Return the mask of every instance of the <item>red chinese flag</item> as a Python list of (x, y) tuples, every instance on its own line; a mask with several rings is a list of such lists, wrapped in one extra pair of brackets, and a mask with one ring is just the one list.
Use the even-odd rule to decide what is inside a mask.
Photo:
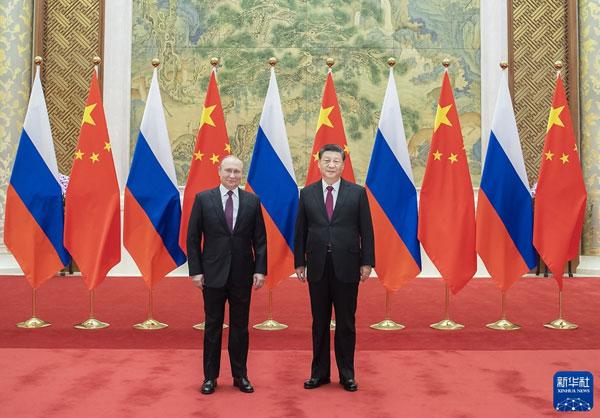
[(562, 278), (565, 264), (578, 256), (587, 197), (567, 99), (560, 74), (556, 81), (555, 91), (549, 117), (535, 198), (533, 243), (542, 258), (552, 272), (558, 283), (560, 289), (562, 289)]
[(220, 178), (218, 174), (218, 168), (222, 159), (231, 153), (231, 149), (227, 133), (224, 116), (216, 80), (216, 71), (214, 67), (211, 73), (203, 108), (195, 146), (191, 161), (190, 169), (184, 192), (179, 242), (180, 246), (187, 255), (187, 235), (189, 219), (196, 194), (205, 190), (216, 187), (220, 184)]
[(432, 141), (420, 195), (418, 237), (428, 255), (453, 293), (458, 293), (476, 273), (475, 224), (474, 195), (457, 111), (447, 71), (445, 71), (435, 119)]
[(89, 290), (95, 289), (104, 279), (110, 269), (120, 261), (121, 253), (119, 190), (97, 76), (94, 70), (92, 77), (89, 95), (86, 102), (81, 127), (65, 201), (65, 224), (64, 239), (65, 245), (80, 269), (85, 283)]
[(353, 171), (348, 148), (340, 109), (332, 76), (331, 70), (329, 70), (327, 77), (323, 95), (322, 104), (320, 111), (317, 128), (309, 164), (307, 176), (305, 183), (307, 185), (321, 179), (321, 175), (318, 166), (318, 152), (325, 144), (336, 144), (340, 146), (346, 154), (345, 165), (342, 175), (343, 178), (354, 183), (355, 179)]

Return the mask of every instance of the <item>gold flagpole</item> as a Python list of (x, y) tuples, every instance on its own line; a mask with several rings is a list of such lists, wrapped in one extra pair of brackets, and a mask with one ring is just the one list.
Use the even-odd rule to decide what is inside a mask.
[(551, 329), (562, 330), (573, 330), (578, 328), (578, 325), (575, 324), (568, 321), (563, 318), (563, 309), (562, 294), (562, 290), (559, 290), (559, 318), (550, 322), (551, 323), (544, 324), (544, 327)]
[(439, 330), (458, 330), (464, 328), (464, 325), (458, 323), (450, 319), (449, 314), (449, 298), (450, 296), (449, 287), (447, 283), (445, 285), (445, 312), (444, 319), (436, 323), (430, 325), (430, 327)]
[(272, 289), (269, 289), (268, 296), (267, 319), (263, 322), (252, 326), (256, 329), (267, 331), (272, 331), (283, 330), (289, 327), (285, 324), (280, 323), (273, 319), (272, 312), (272, 293), (273, 293)]
[(36, 290), (34, 287), (32, 290), (32, 317), (25, 321), (17, 323), (16, 326), (20, 328), (33, 329), (42, 328), (50, 326), (51, 324), (41, 319), (36, 317)]
[(168, 327), (168, 325), (159, 321), (155, 320), (153, 317), (153, 289), (149, 287), (148, 310), (148, 316), (147, 320), (137, 324), (133, 325), (134, 328), (140, 330), (156, 330), (163, 329)]
[(505, 302), (506, 292), (501, 290), (501, 319), (492, 323), (487, 324), (486, 327), (496, 330), (508, 331), (517, 330), (521, 328), (519, 325), (513, 323), (506, 318), (505, 307)]
[(399, 323), (398, 323), (391, 319), (391, 292), (386, 289), (385, 298), (386, 311), (384, 320), (381, 321), (375, 324), (370, 325), (371, 328), (379, 330), (400, 330), (405, 328), (405, 326)]
[(82, 329), (89, 330), (100, 329), (108, 327), (110, 324), (101, 321), (95, 318), (94, 307), (94, 298), (95, 290), (89, 290), (90, 298), (90, 312), (89, 317), (85, 322), (80, 323), (73, 326), (77, 329)]

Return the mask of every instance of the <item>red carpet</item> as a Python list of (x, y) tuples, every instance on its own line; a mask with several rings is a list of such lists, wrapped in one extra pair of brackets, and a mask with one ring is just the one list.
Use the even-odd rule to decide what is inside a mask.
[[(442, 318), (444, 290), (440, 280), (426, 279), (415, 280), (393, 297), (393, 318), (407, 326), (402, 332), (373, 331), (367, 326), (383, 318), (384, 292), (376, 280), (360, 286), (356, 366), (359, 391), (350, 395), (336, 383), (311, 391), (302, 390), (302, 381), (308, 377), (310, 362), (310, 324), (307, 288), (293, 280), (287, 281), (274, 293), (275, 318), (291, 327), (281, 332), (250, 331), (249, 374), (257, 393), (248, 396), (232, 388), (227, 357), (224, 352), (217, 394), (202, 397), (197, 391), (202, 379), (201, 362), (201, 333), (190, 327), (202, 319), (200, 292), (186, 279), (175, 278), (163, 280), (156, 289), (155, 317), (171, 326), (165, 330), (144, 333), (130, 327), (145, 318), (147, 291), (140, 278), (116, 278), (107, 280), (97, 291), (97, 317), (112, 324), (107, 330), (79, 331), (71, 326), (87, 318), (89, 298), (80, 278), (53, 278), (38, 291), (38, 315), (54, 325), (42, 330), (18, 330), (14, 324), (30, 316), (31, 292), (24, 278), (0, 276), (0, 417), (228, 417), (232, 416), (257, 417), (531, 417), (552, 415), (552, 375), (559, 370), (588, 370), (600, 377), (600, 328), (596, 323), (600, 315), (600, 278), (579, 278), (565, 281), (565, 317), (581, 326), (579, 330), (562, 332), (544, 329), (542, 324), (557, 317), (557, 288), (553, 279), (533, 278), (520, 280), (508, 294), (508, 317), (525, 328), (515, 332), (496, 332), (483, 326), (499, 318), (499, 293), (489, 280), (474, 280), (456, 297), (452, 297), (451, 317), (467, 326), (460, 332), (439, 332), (427, 326)], [(252, 324), (265, 320), (267, 291), (253, 293)], [(597, 405), (589, 416), (599, 416)], [(596, 400), (600, 391), (596, 383)]]

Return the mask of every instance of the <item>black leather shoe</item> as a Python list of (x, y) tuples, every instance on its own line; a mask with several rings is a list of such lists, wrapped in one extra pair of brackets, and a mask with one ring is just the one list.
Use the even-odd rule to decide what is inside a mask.
[(330, 378), (319, 378), (311, 377), (310, 379), (304, 382), (304, 388), (307, 389), (314, 389), (319, 387), (322, 385), (331, 383), (330, 382)]
[(214, 393), (215, 390), (217, 386), (217, 380), (215, 379), (206, 379), (203, 383), (200, 389), (201, 393), (206, 395)]
[(239, 388), (241, 392), (247, 393), (251, 393), (255, 392), (253, 387), (247, 378), (248, 377), (234, 377), (233, 380), (233, 384), (234, 386)]
[(355, 380), (353, 379), (348, 379), (344, 380), (341, 380), (340, 383), (346, 391), (353, 392), (357, 391), (358, 390), (358, 386)]

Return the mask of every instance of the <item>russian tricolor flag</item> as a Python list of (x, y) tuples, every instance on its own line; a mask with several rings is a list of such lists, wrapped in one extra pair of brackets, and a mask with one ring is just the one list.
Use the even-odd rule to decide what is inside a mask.
[(32, 288), (37, 288), (45, 281), (53, 276), (70, 261), (70, 257), (63, 245), (63, 232), (64, 222), (62, 193), (58, 178), (58, 170), (47, 109), (39, 74), (41, 69), (37, 66), (25, 120), (7, 192), (5, 215), (4, 241), (7, 247), (12, 253), (23, 271)]
[(247, 188), (255, 192), (261, 200), (267, 233), (268, 273), (266, 284), (272, 290), (280, 281), (290, 276), (294, 270), (293, 253), (294, 229), (295, 221), (298, 208), (298, 189), (294, 173), (282, 109), (274, 69), (271, 68), (270, 81), (260, 121), (249, 171)]
[(157, 77), (157, 69), (154, 69), (152, 80), (127, 183), (125, 193), (124, 224), (124, 244), (136, 263), (149, 287), (153, 287), (155, 283), (186, 260), (185, 256), (178, 242), (181, 213), (180, 199), (172, 155)]
[(373, 220), (377, 264), (376, 272), (386, 290), (395, 291), (420, 273), (421, 267), (420, 245), (417, 236), (418, 218), (416, 189), (414, 183), (398, 96), (392, 68), (391, 67), (379, 123), (366, 180), (366, 184)]
[(532, 244), (533, 234), (533, 217), (532, 200), (508, 85), (506, 71), (504, 71), (499, 89), (478, 197), (476, 225), (476, 248), (492, 278), (501, 290), (505, 291), (520, 277), (536, 265), (536, 255)]

